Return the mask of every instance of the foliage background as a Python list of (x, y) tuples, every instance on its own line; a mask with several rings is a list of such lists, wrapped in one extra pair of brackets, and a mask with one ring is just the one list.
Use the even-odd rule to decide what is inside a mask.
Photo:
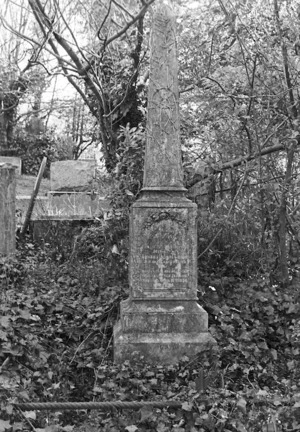
[[(103, 157), (112, 185), (110, 196), (112, 209), (109, 219), (100, 217), (75, 240), (69, 255), (63, 256), (54, 244), (41, 251), (29, 238), (19, 248), (15, 259), (1, 259), (0, 270), (1, 301), (0, 336), (1, 403), (0, 432), (10, 430), (67, 431), (75, 430), (134, 431), (297, 431), (300, 427), (299, 350), (299, 186), (298, 181), (299, 101), (299, 5), (297, 0), (240, 1), (206, 0), (197, 4), (181, 0), (176, 2), (180, 80), (181, 134), (185, 180), (190, 198), (198, 203), (198, 300), (209, 313), (210, 330), (218, 342), (219, 350), (169, 366), (147, 366), (138, 358), (134, 364), (112, 365), (112, 328), (118, 318), (119, 302), (128, 295), (128, 217), (130, 205), (137, 197), (142, 185), (148, 76), (150, 10), (110, 43), (110, 38), (144, 7), (144, 2), (96, 1), (64, 3), (61, 9), (58, 2), (20, 1), (19, 16), (11, 1), (6, 0), (4, 11), (11, 11), (12, 22), (3, 11), (0, 21), (8, 32), (1, 42), (1, 104), (0, 121), (1, 145), (5, 150), (15, 149), (25, 160), (26, 172), (35, 174), (41, 158), (79, 157), (84, 148), (95, 143), (102, 144)], [(126, 411), (109, 413), (23, 413), (12, 408), (15, 401), (116, 400), (159, 400), (168, 398), (182, 401), (182, 409)], [(64, 74), (77, 92), (77, 97), (62, 101), (54, 96), (45, 103), (43, 96), (56, 74)], [(49, 120), (53, 113), (66, 121), (52, 133)]]

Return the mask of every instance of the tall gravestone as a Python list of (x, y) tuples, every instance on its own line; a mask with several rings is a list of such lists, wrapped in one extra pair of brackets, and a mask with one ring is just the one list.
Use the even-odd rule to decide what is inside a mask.
[(0, 257), (7, 256), (14, 253), (16, 248), (15, 231), (16, 226), (15, 217), (15, 204), (16, 190), (15, 167), (7, 165), (0, 166)]
[(150, 362), (174, 363), (184, 355), (191, 356), (216, 343), (208, 332), (208, 319), (206, 311), (197, 303), (197, 249), (196, 216), (197, 206), (185, 197), (186, 190), (183, 186), (183, 175), (179, 131), (179, 107), (178, 74), (175, 29), (175, 18), (169, 0), (161, 0), (156, 8), (154, 14), (151, 41), (150, 72), (148, 98), (147, 136), (143, 187), (140, 197), (132, 206), (130, 218), (130, 250), (129, 275), (130, 297), (121, 303), (120, 320), (114, 330), (114, 360), (118, 363), (131, 358), (135, 352)]

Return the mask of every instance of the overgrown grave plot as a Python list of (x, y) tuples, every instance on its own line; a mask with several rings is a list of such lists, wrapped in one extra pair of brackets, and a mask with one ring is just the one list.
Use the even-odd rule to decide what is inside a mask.
[[(177, 365), (145, 365), (137, 359), (133, 365), (128, 362), (118, 366), (112, 364), (112, 328), (117, 319), (120, 299), (127, 297), (126, 270), (119, 279), (109, 273), (113, 267), (121, 268), (120, 255), (108, 254), (116, 240), (106, 238), (107, 249), (102, 249), (101, 256), (108, 256), (105, 267), (99, 261), (100, 254), (94, 259), (95, 245), (87, 259), (83, 259), (90, 245), (84, 243), (85, 250), (62, 263), (52, 257), (50, 251), (42, 251), (29, 244), (17, 252), (18, 268), (6, 261), (6, 276), (8, 283), (1, 291), (1, 314), (0, 325), (1, 349), (0, 353), (1, 365), (1, 430), (52, 430), (79, 431), (94, 429), (108, 431), (190, 430), (225, 431), (297, 430), (299, 426), (299, 343), (294, 333), (299, 301), (294, 289), (283, 291), (264, 280), (231, 281), (222, 297), (212, 299), (204, 293), (202, 302), (210, 313), (210, 328), (220, 347), (218, 355), (184, 359)], [(14, 402), (93, 401), (159, 401), (167, 399), (181, 401), (183, 407), (174, 409), (141, 408), (135, 411), (115, 409), (111, 411), (20, 412), (11, 407)], [(93, 231), (88, 238), (90, 243), (98, 236)], [(204, 395), (208, 402), (203, 402)]]

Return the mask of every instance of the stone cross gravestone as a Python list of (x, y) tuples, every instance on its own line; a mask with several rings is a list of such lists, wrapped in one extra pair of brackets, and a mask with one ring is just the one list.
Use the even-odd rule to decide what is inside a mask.
[(159, 2), (154, 12), (151, 42), (150, 69), (148, 101), (147, 136), (143, 187), (140, 198), (132, 205), (130, 219), (130, 250), (129, 275), (130, 297), (121, 303), (120, 321), (114, 328), (114, 361), (119, 363), (132, 358), (135, 352), (149, 362), (172, 363), (178, 361), (183, 355), (192, 356), (216, 343), (208, 332), (208, 321), (207, 312), (197, 303), (197, 244), (196, 221), (197, 206), (185, 197), (186, 190), (183, 185), (183, 175), (179, 131), (179, 107), (178, 74), (175, 29), (175, 18), (169, 0)]

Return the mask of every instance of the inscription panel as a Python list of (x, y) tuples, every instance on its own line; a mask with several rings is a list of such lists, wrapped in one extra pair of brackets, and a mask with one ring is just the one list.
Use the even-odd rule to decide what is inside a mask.
[(191, 220), (190, 208), (162, 210), (136, 209), (136, 213), (133, 217), (134, 230), (135, 230), (131, 245), (130, 268), (130, 282), (133, 298), (168, 298), (172, 299), (179, 298), (196, 298), (196, 265), (195, 236), (194, 225)]

